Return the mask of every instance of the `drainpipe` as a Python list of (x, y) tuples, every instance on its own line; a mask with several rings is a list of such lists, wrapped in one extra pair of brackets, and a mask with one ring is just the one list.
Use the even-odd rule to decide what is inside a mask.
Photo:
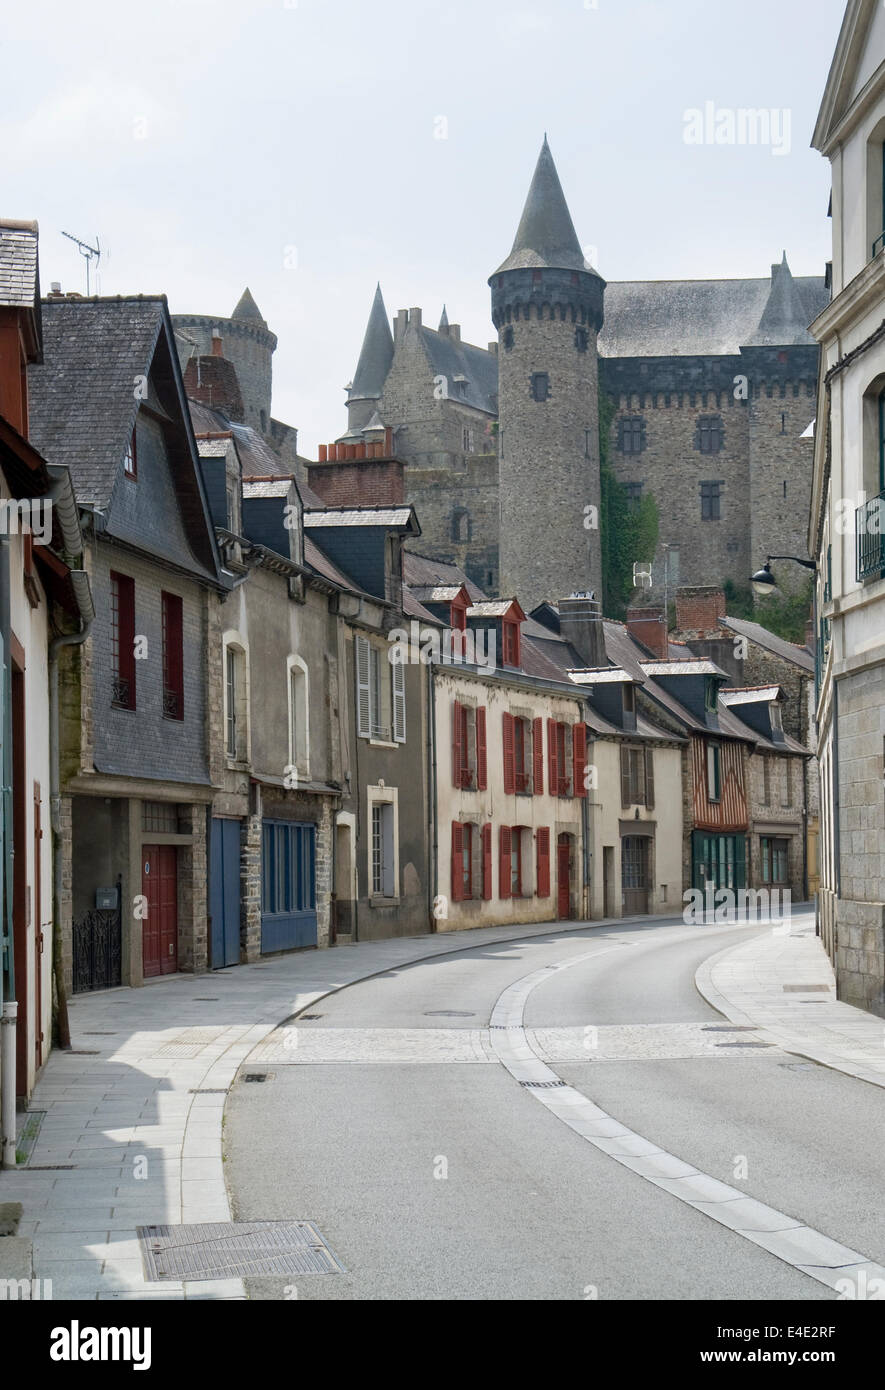
[(438, 865), (438, 830), (436, 810), (437, 783), (435, 702), (433, 672), (432, 662), (428, 662), (427, 671), (428, 704), (427, 725), (427, 749), (430, 790), (428, 810), (428, 823), (431, 852), (428, 880), (428, 896), (430, 931), (436, 932), (436, 920), (433, 910), (436, 893)]
[(53, 839), (53, 975), (56, 988), (58, 1045), (64, 1049), (71, 1046), (62, 955), (62, 941), (60, 908), (62, 893), (62, 852), (60, 777), (59, 688), (58, 652), (62, 647), (81, 645), (88, 637), (95, 615), (87, 574), (81, 570), (71, 570), (70, 575), (74, 588), (81, 617), (81, 627), (78, 633), (56, 637), (49, 646), (50, 717), (49, 722), (50, 758), (50, 816)]
[[(11, 911), (7, 910), (11, 900), (12, 887), (6, 872), (8, 857), (4, 869), (3, 900), (0, 904), (0, 923), (5, 944), (2, 972), (0, 976), (0, 999), (2, 1003), (0, 1022), (0, 1161), (5, 1169), (16, 1165), (16, 1040), (17, 1004), (15, 1000), (14, 945)], [(11, 753), (11, 680), (8, 680), (4, 694), (3, 764), (0, 768), (0, 792), (3, 819), (9, 818), (5, 826), (6, 837), (12, 836), (11, 798), (4, 789), (11, 785), (12, 772)], [(7, 671), (11, 671), (10, 656), (10, 641), (9, 542), (5, 536), (0, 539), (0, 628)]]

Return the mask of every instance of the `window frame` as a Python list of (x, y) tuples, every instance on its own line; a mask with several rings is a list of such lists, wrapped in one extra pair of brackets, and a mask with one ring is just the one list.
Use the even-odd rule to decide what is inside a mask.
[[(706, 756), (705, 760), (707, 791), (707, 799), (710, 804), (717, 804), (721, 802), (722, 783), (721, 768), (721, 745), (718, 741), (710, 740), (706, 742)], [(715, 791), (710, 789), (715, 787)]]
[(181, 723), (185, 718), (184, 698), (183, 600), (181, 595), (163, 590), (161, 594), (162, 626), (162, 662), (163, 678), (162, 707), (163, 717)]
[(118, 571), (110, 570), (111, 601), (110, 605), (112, 677), (111, 704), (113, 708), (133, 712), (137, 709), (136, 665), (134, 648), (135, 636), (135, 583), (133, 578)]

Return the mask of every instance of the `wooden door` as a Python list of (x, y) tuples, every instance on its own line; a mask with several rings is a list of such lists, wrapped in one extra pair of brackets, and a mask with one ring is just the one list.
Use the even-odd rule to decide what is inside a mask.
[(644, 836), (624, 836), (621, 842), (622, 852), (622, 909), (625, 916), (647, 914), (649, 910), (649, 838)]
[(143, 972), (145, 979), (177, 971), (177, 854), (174, 846), (146, 846), (142, 846), (142, 892), (147, 901), (147, 915), (143, 921)]
[(557, 845), (557, 914), (560, 919), (568, 919), (571, 914), (571, 855), (570, 836), (566, 834), (559, 834)]

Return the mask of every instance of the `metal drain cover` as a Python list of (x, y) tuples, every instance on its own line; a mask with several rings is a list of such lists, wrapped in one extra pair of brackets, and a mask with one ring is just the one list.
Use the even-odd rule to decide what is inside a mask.
[(819, 992), (830, 993), (830, 986), (821, 982), (816, 984), (786, 984), (782, 986), (784, 992), (802, 993)]
[(566, 1087), (567, 1083), (561, 1080), (547, 1081), (526, 1081), (524, 1080), (519, 1083), (521, 1087), (526, 1088), (540, 1089)]
[(734, 1041), (730, 1042), (723, 1042), (714, 1045), (721, 1048), (767, 1048), (774, 1045), (761, 1041)]
[(443, 1010), (425, 1011), (424, 1016), (435, 1017), (433, 1016), (446, 1017), (476, 1017), (475, 1013), (471, 1011), (452, 1010), (448, 1009), (441, 1009)]
[(344, 1268), (322, 1238), (313, 1223), (302, 1221), (263, 1221), (248, 1223), (214, 1223), (144, 1226), (136, 1228), (148, 1282), (167, 1280), (212, 1280), (253, 1275), (336, 1274), (344, 1272)]

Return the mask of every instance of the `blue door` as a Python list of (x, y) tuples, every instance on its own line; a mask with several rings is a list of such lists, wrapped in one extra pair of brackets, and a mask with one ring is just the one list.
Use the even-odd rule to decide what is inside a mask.
[(315, 876), (315, 825), (264, 819), (262, 835), (262, 887), (261, 952), (266, 953), (317, 945), (317, 926)]
[(213, 817), (211, 822), (210, 863), (211, 967), (215, 969), (240, 964), (240, 821)]

